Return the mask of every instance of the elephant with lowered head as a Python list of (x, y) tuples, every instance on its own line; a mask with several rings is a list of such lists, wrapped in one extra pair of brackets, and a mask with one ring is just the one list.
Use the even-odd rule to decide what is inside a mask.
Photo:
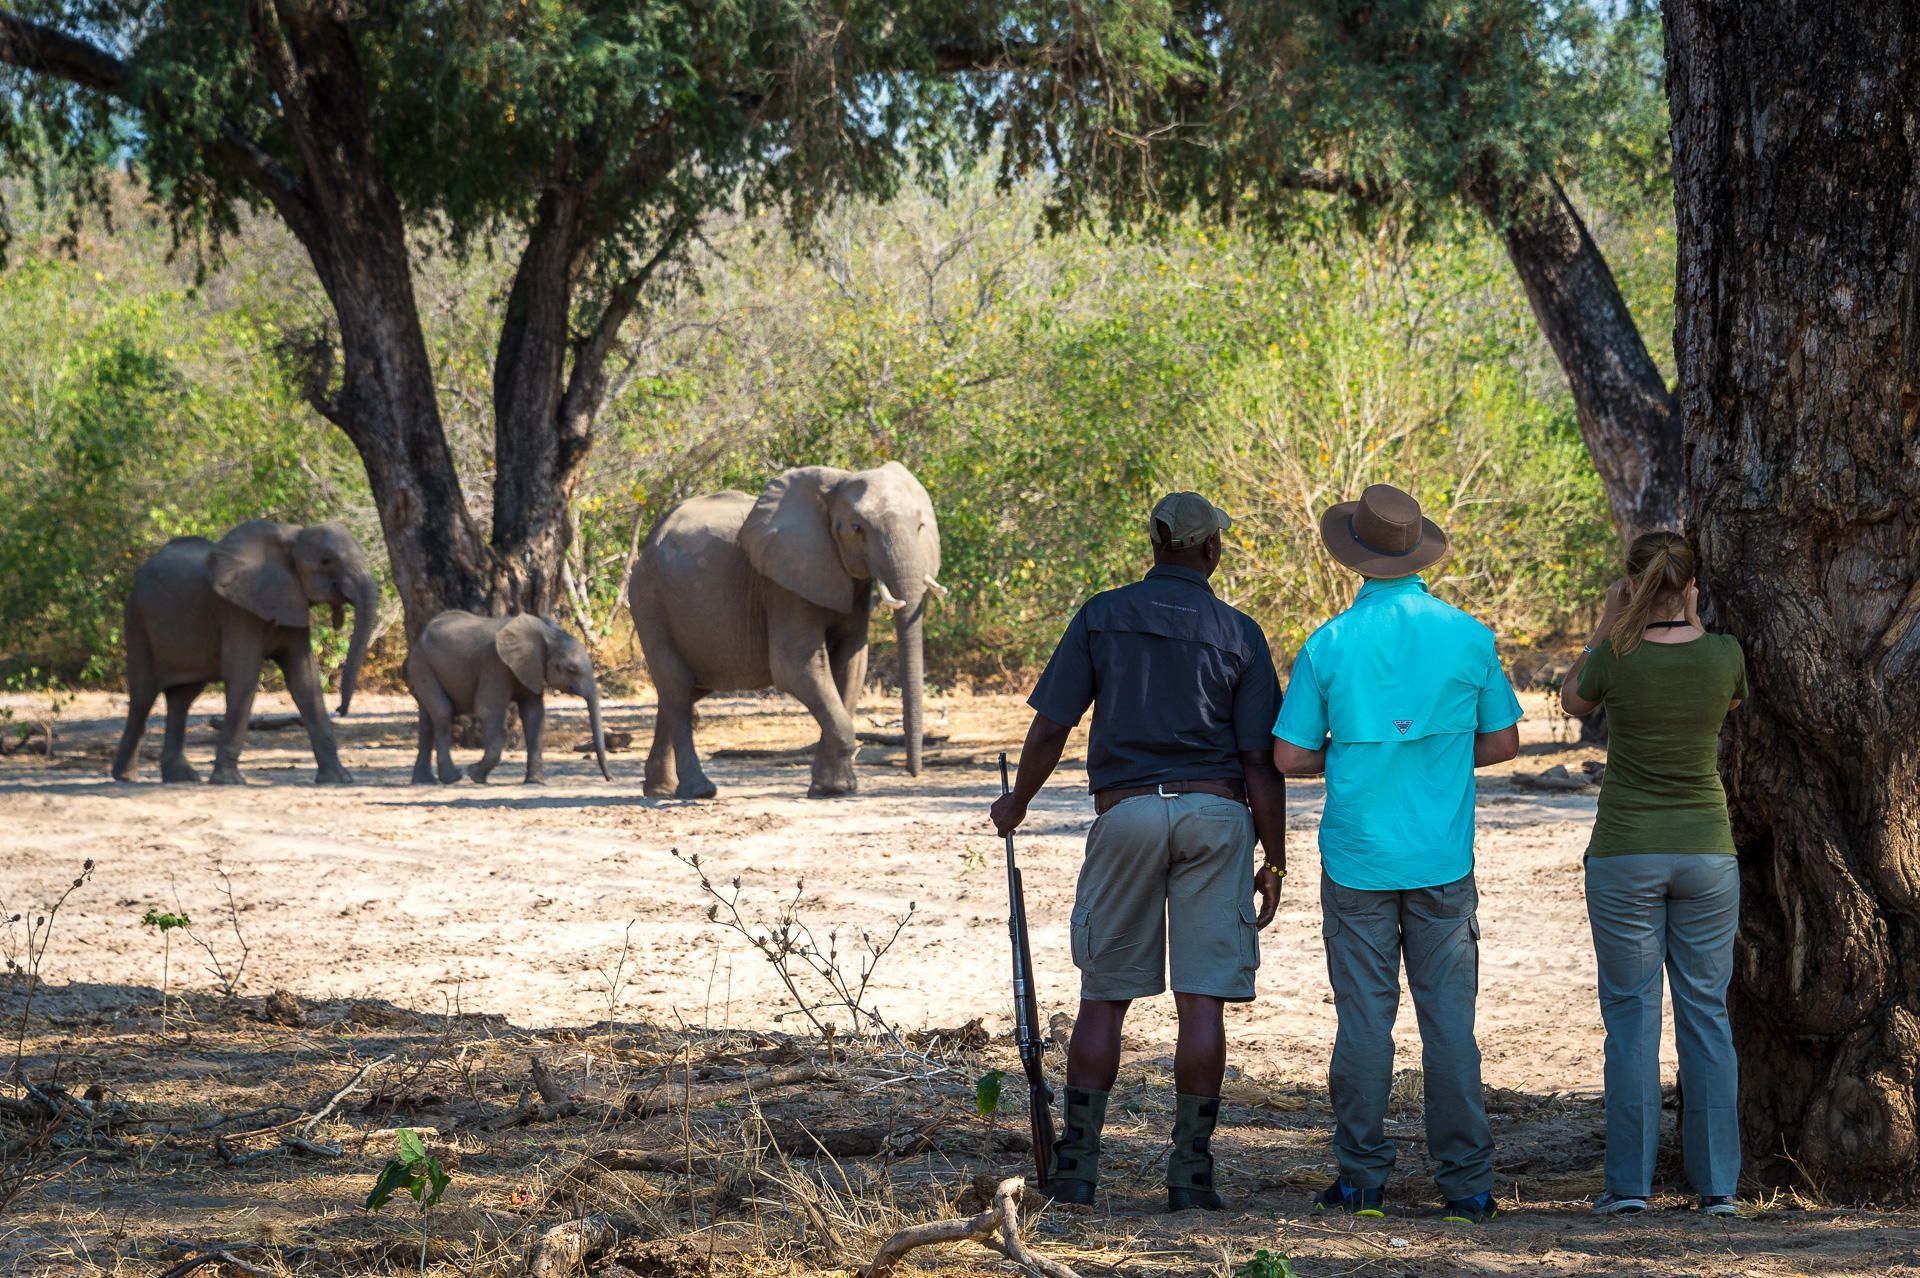
[(405, 665), (406, 681), (420, 707), (418, 749), (412, 782), (431, 785), (436, 779), (432, 764), (437, 752), (439, 782), (452, 783), (459, 779), (451, 754), (453, 716), (471, 713), (479, 723), (484, 755), (467, 769), (468, 777), (483, 784), (500, 760), (504, 744), (508, 702), (518, 705), (526, 748), (526, 783), (544, 781), (542, 746), (545, 689), (554, 688), (582, 697), (587, 704), (593, 744), (602, 776), (609, 780), (600, 707), (592, 660), (583, 644), (549, 620), (536, 616), (490, 617), (452, 609), (433, 618), (414, 642)]
[(939, 595), (940, 542), (934, 509), (927, 491), (903, 465), (893, 462), (857, 473), (828, 467), (793, 468), (772, 480), (757, 498), (733, 490), (690, 500), (669, 511), (650, 533), (636, 565), (630, 589), (631, 612), (658, 701), (656, 729), (644, 776), (646, 794), (702, 799), (716, 793), (697, 758), (692, 735), (692, 705), (710, 692), (775, 687), (802, 701), (821, 727), (813, 758), (810, 797), (845, 794), (856, 790), (854, 713), (865, 681), (870, 613), (875, 600), (891, 609), (897, 632), (908, 772), (918, 775), (922, 761), (923, 610), (928, 595)]
[(354, 608), (353, 634), (340, 676), (340, 715), (348, 711), (377, 618), (377, 588), (361, 548), (342, 525), (330, 522), (301, 527), (260, 519), (237, 526), (216, 543), (200, 537), (175, 538), (137, 569), (124, 613), (129, 714), (111, 769), (116, 780), (132, 780), (137, 770), (139, 745), (155, 698), (166, 694), (167, 716), (161, 759), (163, 782), (189, 782), (199, 779), (183, 755), (188, 707), (209, 681), (224, 683), (226, 704), (211, 782), (239, 784), (238, 759), (245, 745), (251, 708), (265, 661), (277, 663), (310, 737), (321, 783), (351, 783), (341, 764), (310, 644), (311, 607), (329, 605), (334, 628), (342, 626), (345, 606)]

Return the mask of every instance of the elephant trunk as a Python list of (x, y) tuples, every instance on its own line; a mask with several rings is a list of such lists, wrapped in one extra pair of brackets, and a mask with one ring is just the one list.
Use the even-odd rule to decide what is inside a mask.
[(907, 754), (907, 769), (910, 775), (917, 776), (921, 774), (924, 730), (923, 699), (924, 661), (922, 630), (925, 596), (923, 591), (912, 594), (907, 607), (898, 610), (896, 618), (900, 681), (902, 693), (902, 725)]
[[(364, 573), (349, 583), (345, 592), (354, 612), (354, 624), (347, 656), (341, 671), (339, 685), (340, 697), (337, 714), (347, 716), (378, 618), (377, 588), (370, 573)], [(336, 606), (336, 628), (338, 624), (338, 611)]]
[(598, 765), (604, 779), (611, 781), (611, 777), (608, 767), (600, 704), (596, 683), (589, 682), (582, 693), (588, 708), (592, 740)]

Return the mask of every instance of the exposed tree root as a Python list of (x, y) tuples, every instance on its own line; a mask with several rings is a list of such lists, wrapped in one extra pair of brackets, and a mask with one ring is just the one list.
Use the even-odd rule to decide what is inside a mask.
[(1038, 1278), (1079, 1278), (1069, 1266), (1031, 1253), (1019, 1237), (1018, 1204), (1027, 1191), (1023, 1179), (1015, 1177), (1000, 1181), (995, 1190), (993, 1207), (972, 1217), (934, 1221), (901, 1229), (886, 1240), (868, 1265), (860, 1271), (858, 1278), (886, 1278), (908, 1252), (922, 1246), (967, 1241), (977, 1242), (1017, 1264)]

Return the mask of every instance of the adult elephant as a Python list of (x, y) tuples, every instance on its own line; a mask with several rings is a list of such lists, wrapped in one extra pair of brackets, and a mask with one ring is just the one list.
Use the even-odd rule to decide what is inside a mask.
[(270, 659), (278, 665), (310, 737), (321, 783), (349, 784), (352, 779), (341, 765), (310, 644), (310, 607), (330, 604), (334, 628), (343, 624), (343, 606), (354, 608), (354, 625), (346, 662), (341, 673), (339, 714), (347, 714), (376, 620), (377, 590), (362, 549), (342, 525), (330, 522), (301, 527), (260, 519), (237, 526), (216, 543), (200, 537), (175, 538), (136, 571), (124, 614), (129, 716), (112, 765), (112, 776), (122, 781), (134, 779), (140, 742), (155, 698), (166, 693), (167, 719), (161, 759), (163, 782), (190, 782), (199, 779), (183, 755), (188, 708), (206, 684), (218, 679), (225, 685), (226, 705), (211, 781), (216, 784), (240, 784), (238, 764), (262, 667)]
[(936, 580), (941, 551), (935, 512), (926, 489), (903, 465), (893, 462), (859, 472), (816, 466), (791, 469), (769, 483), (757, 498), (732, 490), (690, 500), (669, 511), (649, 535), (633, 572), (630, 609), (658, 700), (656, 729), (644, 776), (647, 795), (706, 798), (717, 792), (701, 768), (692, 737), (692, 705), (710, 692), (775, 687), (801, 701), (820, 725), (808, 794), (814, 797), (854, 793), (855, 711), (866, 675), (869, 616), (875, 598), (893, 611), (898, 638), (908, 772), (918, 775), (923, 758), (923, 612), (927, 595), (945, 593)]

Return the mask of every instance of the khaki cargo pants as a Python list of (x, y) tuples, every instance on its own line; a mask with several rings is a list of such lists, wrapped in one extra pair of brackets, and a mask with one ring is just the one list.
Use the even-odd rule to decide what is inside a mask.
[(1260, 950), (1252, 881), (1255, 833), (1247, 806), (1215, 795), (1183, 794), (1169, 797), (1150, 795), (1127, 799), (1097, 819), (1089, 833), (1071, 921), (1072, 958), (1082, 974), (1082, 999), (1118, 1002), (1157, 995), (1165, 990), (1170, 959), (1172, 990), (1240, 1002), (1252, 1000)]

